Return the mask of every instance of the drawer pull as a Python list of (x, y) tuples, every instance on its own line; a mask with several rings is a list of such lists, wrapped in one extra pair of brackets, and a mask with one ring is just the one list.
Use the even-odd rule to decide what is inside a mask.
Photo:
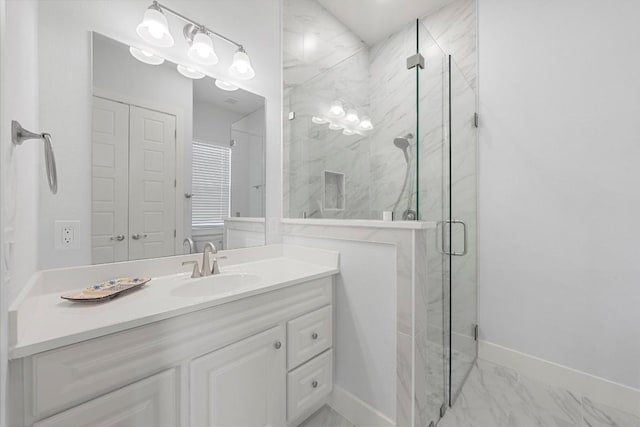
[(280, 341), (276, 341), (274, 345), (275, 349), (279, 350), (281, 348), (282, 344)]
[(312, 333), (311, 337), (313, 340), (317, 340), (318, 339), (318, 335), (315, 331), (314, 333)]
[(317, 388), (318, 386), (318, 381), (314, 380), (311, 384), (312, 388)]

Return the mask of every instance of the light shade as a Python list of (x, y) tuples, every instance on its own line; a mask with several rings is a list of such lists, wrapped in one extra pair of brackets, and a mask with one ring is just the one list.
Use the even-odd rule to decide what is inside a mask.
[(312, 119), (311, 119), (314, 124), (324, 124), (328, 122), (325, 118), (317, 116), (313, 116)]
[(213, 65), (217, 64), (219, 60), (213, 48), (213, 44), (211, 38), (204, 31), (199, 31), (194, 35), (192, 43), (188, 51), (188, 57), (195, 62), (205, 65)]
[(349, 109), (346, 114), (345, 118), (345, 122), (346, 122), (351, 125), (357, 125), (360, 121), (356, 110), (354, 109)]
[(170, 47), (174, 45), (174, 39), (170, 33), (167, 20), (164, 14), (157, 5), (152, 4), (145, 12), (142, 22), (137, 26), (136, 31), (141, 38), (152, 45), (160, 47)]
[(142, 49), (131, 46), (129, 50), (132, 56), (138, 60), (144, 63), (152, 65), (159, 65), (164, 62), (164, 58), (161, 57)]
[(237, 52), (235, 53), (233, 58), (233, 62), (229, 69), (229, 73), (234, 77), (240, 79), (245, 79), (243, 80), (251, 79), (255, 76), (255, 72), (251, 65), (250, 59), (246, 53), (243, 48), (239, 48)]
[(359, 125), (359, 129), (366, 130), (372, 130), (373, 128), (373, 126), (371, 120), (368, 116), (363, 116), (361, 120)]
[(334, 130), (339, 130), (344, 128), (340, 125), (340, 124), (332, 122), (329, 125), (329, 129)]
[(344, 107), (340, 101), (334, 101), (331, 106), (328, 112), (328, 116), (336, 119), (344, 117), (345, 115)]
[(184, 76), (191, 79), (199, 79), (204, 78), (205, 74), (189, 67), (182, 65), (178, 64), (177, 67), (178, 72)]
[(239, 87), (231, 83), (218, 79), (216, 79), (215, 84), (219, 89), (226, 91), (234, 91), (238, 89), (239, 89)]
[(342, 133), (344, 134), (342, 135), (350, 136), (355, 134), (356, 132), (354, 130), (347, 128), (345, 128)]

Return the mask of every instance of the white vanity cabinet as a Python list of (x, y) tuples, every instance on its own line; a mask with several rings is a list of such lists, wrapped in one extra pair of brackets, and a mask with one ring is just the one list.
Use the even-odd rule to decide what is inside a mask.
[(332, 319), (333, 277), (325, 277), (246, 297), (216, 306), (169, 318), (12, 360), (10, 366), (13, 387), (9, 426), (64, 427), (116, 426), (121, 427), (174, 426), (190, 427), (219, 426), (294, 426), (323, 405), (332, 389)]
[(286, 378), (285, 336), (283, 328), (279, 326), (195, 359), (190, 365), (190, 421), (192, 426), (283, 426), (285, 422)]

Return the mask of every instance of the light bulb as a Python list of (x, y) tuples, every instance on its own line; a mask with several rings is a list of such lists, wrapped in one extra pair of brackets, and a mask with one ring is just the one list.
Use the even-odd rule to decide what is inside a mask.
[(359, 127), (360, 129), (365, 130), (372, 130), (373, 128), (373, 124), (372, 126), (371, 119), (367, 116), (363, 116), (360, 122)]
[(340, 101), (336, 101), (334, 102), (333, 102), (329, 110), (328, 115), (331, 117), (336, 118), (340, 118), (344, 117), (345, 113), (342, 103)]
[(129, 50), (132, 56), (144, 63), (152, 65), (159, 65), (164, 62), (164, 58), (161, 57), (142, 49), (131, 46)]
[(355, 109), (349, 109), (346, 115), (345, 120), (348, 124), (353, 125), (357, 125), (360, 121), (360, 120)]
[(226, 91), (234, 91), (238, 89), (239, 89), (239, 87), (231, 83), (218, 79), (216, 79), (215, 84), (219, 89)]
[(213, 65), (217, 64), (219, 60), (213, 48), (213, 44), (211, 38), (201, 30), (194, 35), (192, 43), (188, 51), (188, 57), (194, 61), (206, 65)]
[(159, 7), (154, 3), (145, 11), (143, 19), (136, 29), (137, 34), (145, 41), (155, 46), (162, 47), (170, 47), (174, 45), (174, 40), (169, 30), (168, 22), (164, 14)]
[(328, 122), (327, 120), (321, 117), (315, 116), (313, 116), (312, 119), (311, 119), (314, 124), (324, 124)]
[(242, 47), (241, 46), (234, 55), (232, 64), (229, 69), (229, 73), (234, 77), (245, 80), (255, 78), (255, 72), (251, 65), (250, 59)]
[(194, 69), (183, 65), (178, 64), (177, 67), (178, 72), (184, 76), (191, 79), (199, 79), (204, 78), (205, 74)]

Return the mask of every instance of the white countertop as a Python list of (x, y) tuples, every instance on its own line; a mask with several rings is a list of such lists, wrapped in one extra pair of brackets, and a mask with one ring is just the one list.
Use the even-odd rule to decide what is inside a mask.
[[(222, 286), (213, 293), (205, 296), (176, 296), (176, 289), (184, 285), (211, 278), (191, 279), (189, 266), (181, 267), (182, 260), (201, 259), (201, 254), (96, 266), (88, 266), (57, 270), (51, 270), (36, 273), (25, 290), (10, 308), (9, 317), (10, 346), (9, 357), (15, 359), (188, 313), (339, 273), (337, 252), (285, 245), (271, 245), (267, 247), (222, 251), (217, 256), (228, 256), (220, 261), (222, 274), (245, 273), (258, 276), (255, 282), (234, 286)], [(80, 303), (63, 300), (59, 296), (67, 291), (78, 290), (106, 279), (104, 274), (111, 274), (111, 278), (126, 275), (153, 278), (150, 282), (139, 289), (106, 302), (96, 303)], [(178, 273), (166, 274), (169, 268)]]

